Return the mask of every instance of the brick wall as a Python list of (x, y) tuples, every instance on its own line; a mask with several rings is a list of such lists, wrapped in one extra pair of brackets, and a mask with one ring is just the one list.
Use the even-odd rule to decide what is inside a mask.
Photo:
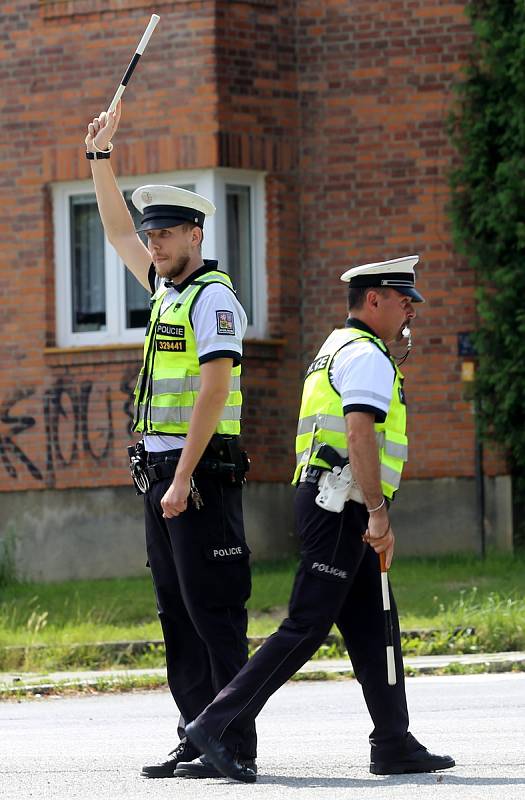
[[(418, 309), (419, 318), (414, 326), (414, 349), (405, 365), (411, 447), (407, 477), (472, 476), (474, 468), (474, 427), (470, 404), (464, 400), (456, 333), (474, 329), (473, 274), (454, 251), (446, 211), (448, 196), (447, 175), (455, 157), (446, 135), (446, 120), (452, 97), (452, 85), (467, 57), (471, 34), (463, 3), (446, 4), (437, 0), (407, 0), (398, 2), (329, 0), (321, 4), (311, 0), (300, 0), (297, 5), (298, 74), (301, 111), (300, 185), (302, 210), (304, 355), (306, 362), (328, 329), (345, 318), (345, 292), (337, 277), (349, 266), (419, 252), (418, 284), (429, 303)], [(502, 469), (501, 461), (494, 462), (491, 469)]]
[[(162, 0), (155, 5), (162, 19), (126, 95), (124, 116), (112, 160), (118, 175), (218, 166), (260, 169), (267, 173), (268, 340), (246, 343), (244, 436), (253, 459), (253, 477), (258, 480), (288, 480), (302, 370), (328, 331), (345, 318), (345, 291), (337, 276), (349, 265), (415, 252), (422, 254), (419, 283), (430, 302), (423, 308), (414, 332), (415, 348), (405, 368), (413, 445), (409, 473), (413, 477), (473, 475), (473, 419), (462, 391), (455, 335), (474, 326), (473, 275), (453, 251), (446, 214), (447, 173), (454, 158), (444, 130), (452, 84), (467, 53), (471, 36), (462, 3), (446, 5), (436, 0), (360, 1), (318, 0)], [(87, 178), (90, 171), (81, 151), (85, 125), (111, 98), (152, 8), (138, 0), (110, 0), (106, 2), (18, 0), (0, 3), (0, 65), (2, 134), (0, 294), (3, 312), (0, 322), (5, 348), (0, 384), (0, 483), (2, 490), (120, 485), (128, 481), (124, 455), (129, 436), (129, 394), (140, 357), (138, 347), (71, 351), (55, 349), (55, 297), (51, 182)], [(490, 459), (491, 471), (502, 471), (501, 459)]]
[[(104, 4), (81, 2), (33, 2), (21, 0), (0, 4), (0, 67), (2, 128), (1, 229), (3, 240), (0, 286), (3, 342), (7, 342), (0, 382), (0, 485), (3, 490), (121, 485), (128, 482), (125, 446), (129, 443), (129, 394), (139, 367), (140, 348), (56, 351), (53, 231), (50, 186), (51, 182), (89, 178), (90, 170), (82, 151), (86, 122), (108, 105), (149, 17), (148, 4), (114, 0)], [(117, 175), (128, 175), (211, 166), (217, 164), (217, 99), (215, 75), (215, 2), (159, 2), (163, 26), (156, 32), (126, 93), (126, 103), (113, 160)]]
[(217, 74), (219, 98), (220, 166), (265, 170), (266, 174), (267, 214), (268, 336), (283, 343), (270, 349), (254, 344), (248, 346), (244, 369), (246, 380), (245, 440), (253, 457), (253, 475), (256, 479), (289, 481), (292, 469), (297, 411), (300, 397), (301, 363), (300, 231), (298, 170), (299, 122), (294, 0), (282, 0), (278, 3), (217, 2)]

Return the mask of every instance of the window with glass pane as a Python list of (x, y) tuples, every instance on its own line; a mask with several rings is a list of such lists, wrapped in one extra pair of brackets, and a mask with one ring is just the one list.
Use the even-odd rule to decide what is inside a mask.
[(251, 187), (240, 185), (226, 184), (227, 243), (228, 253), (228, 270), (239, 299), (246, 312), (249, 324), (253, 322), (252, 273), (252, 237), (251, 214)]
[(105, 267), (104, 252), (104, 234), (94, 194), (70, 196), (71, 244), (72, 284), (72, 331), (77, 332), (98, 331), (106, 329)]
[[(125, 282), (126, 328), (141, 328), (146, 327), (149, 317), (149, 293), (145, 289), (128, 269), (126, 269)], [(124, 197), (136, 228), (140, 226), (141, 216), (140, 212), (136, 209), (131, 200), (133, 190), (124, 191)], [(140, 233), (139, 236), (146, 245), (147, 240), (145, 233)]]

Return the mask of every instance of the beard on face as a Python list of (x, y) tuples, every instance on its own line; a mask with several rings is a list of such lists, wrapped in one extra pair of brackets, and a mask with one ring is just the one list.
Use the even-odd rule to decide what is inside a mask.
[(180, 255), (172, 266), (168, 268), (166, 272), (161, 272), (156, 266), (156, 271), (160, 277), (168, 279), (172, 279), (177, 277), (184, 272), (189, 262), (190, 258), (189, 254), (183, 254), (185, 255)]

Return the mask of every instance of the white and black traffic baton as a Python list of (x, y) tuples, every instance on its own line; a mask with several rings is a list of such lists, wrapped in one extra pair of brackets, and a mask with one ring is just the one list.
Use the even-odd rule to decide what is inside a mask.
[(160, 18), (157, 14), (152, 14), (151, 18), (145, 31), (137, 47), (134, 55), (130, 62), (118, 88), (112, 100), (108, 109), (108, 115), (114, 111), (118, 102), (122, 96), (129, 81), (143, 53)]
[(396, 673), (393, 640), (393, 628), (388, 581), (388, 571), (386, 565), (386, 556), (384, 551), (379, 554), (381, 577), (381, 583), (383, 606), (385, 618), (385, 638), (387, 666), (387, 680), (389, 685), (396, 685)]

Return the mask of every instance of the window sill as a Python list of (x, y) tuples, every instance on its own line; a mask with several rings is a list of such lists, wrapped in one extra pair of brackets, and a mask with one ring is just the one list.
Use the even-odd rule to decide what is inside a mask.
[(143, 349), (143, 343), (137, 343), (112, 344), (94, 345), (84, 345), (64, 347), (47, 347), (43, 350), (45, 355), (57, 355), (69, 353), (96, 352), (111, 350), (118, 350)]
[[(123, 344), (89, 345), (62, 347), (48, 347), (44, 349), (44, 357), (52, 366), (71, 365), (114, 363), (131, 362), (135, 363), (141, 359), (143, 345), (139, 343), (127, 343)], [(287, 343), (286, 339), (276, 338), (274, 339), (245, 339), (243, 347), (245, 359), (271, 360), (281, 356), (282, 350)], [(101, 361), (101, 354), (106, 354), (105, 358)]]
[[(123, 344), (87, 345), (63, 347), (45, 347), (44, 356), (50, 366), (79, 366), (87, 364), (122, 363), (131, 362), (135, 363), (140, 361), (143, 348), (141, 343), (127, 343)], [(102, 354), (106, 355), (101, 359)]]

